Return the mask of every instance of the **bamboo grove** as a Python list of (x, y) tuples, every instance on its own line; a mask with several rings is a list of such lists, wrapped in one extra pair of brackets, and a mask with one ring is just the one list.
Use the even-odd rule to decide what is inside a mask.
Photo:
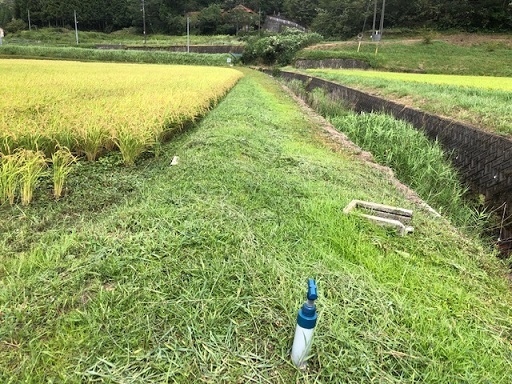
[(119, 150), (126, 165), (133, 166), (138, 156), (149, 149), (158, 152), (159, 145), (188, 123), (202, 116), (223, 97), (242, 75), (239, 71), (228, 68), (189, 66), (176, 66), (17, 60), (1, 60), (0, 65), (1, 81), (0, 118), (0, 204), (8, 203), (14, 204), (19, 198), (22, 204), (29, 204), (34, 190), (42, 177), (53, 177), (55, 199), (61, 196), (66, 176), (70, 171), (73, 163), (82, 157), (92, 162), (109, 151)]

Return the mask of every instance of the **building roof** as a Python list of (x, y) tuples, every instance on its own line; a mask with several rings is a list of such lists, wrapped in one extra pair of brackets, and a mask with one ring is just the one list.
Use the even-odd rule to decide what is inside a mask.
[(236, 6), (231, 10), (240, 10), (249, 13), (253, 14), (257, 13), (241, 4), (240, 4)]

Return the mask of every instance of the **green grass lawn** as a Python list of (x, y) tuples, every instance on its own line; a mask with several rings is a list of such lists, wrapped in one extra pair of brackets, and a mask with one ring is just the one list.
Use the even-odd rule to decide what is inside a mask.
[(306, 73), (345, 85), (430, 112), (472, 124), (485, 130), (508, 136), (512, 135), (512, 78), (435, 75), (393, 73), (370, 71), (314, 69), (305, 71)]
[[(217, 107), (196, 126), (164, 146), (158, 159), (149, 155), (134, 167), (124, 167), (119, 154), (114, 153), (95, 163), (80, 162), (70, 177), (67, 196), (57, 203), (41, 190), (30, 207), (0, 207), (0, 382), (4, 383), (81, 382), (141, 383), (156, 382), (283, 382), (377, 382), (402, 383), (507, 382), (512, 375), (512, 302), (503, 264), (477, 240), (465, 238), (445, 221), (422, 211), (397, 191), (386, 174), (334, 145), (269, 76), (247, 70), (246, 75)], [(303, 302), (307, 277), (315, 277), (319, 287), (319, 318), (308, 370), (301, 372), (292, 366), (289, 357), (297, 310)], [(342, 214), (344, 205), (356, 198), (415, 209), (414, 234), (399, 238), (394, 232)], [(169, 165), (175, 154), (181, 159), (177, 166)]]

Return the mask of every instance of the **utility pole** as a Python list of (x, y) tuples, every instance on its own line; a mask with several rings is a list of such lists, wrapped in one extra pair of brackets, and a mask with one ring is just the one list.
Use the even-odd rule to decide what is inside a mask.
[(146, 25), (145, 8), (145, 0), (142, 0), (142, 6), (143, 24), (143, 28), (144, 44), (146, 44)]
[(76, 38), (76, 42), (77, 46), (79, 43), (78, 30), (77, 23), (78, 25), (77, 20), (76, 9), (74, 12), (75, 31)]
[(31, 10), (27, 9), (28, 21), (29, 31), (31, 31), (31, 24), (30, 11)]
[(261, 35), (261, 8), (259, 8), (258, 13), (258, 35), (262, 36)]
[(377, 7), (377, 1), (379, 0), (374, 0), (374, 13), (373, 17), (372, 36), (374, 36), (376, 32), (376, 25)]
[(378, 36), (376, 48), (375, 53), (375, 55), (377, 55), (380, 42), (381, 39), (383, 34), (384, 17), (385, 11), (385, 6), (386, 0), (383, 0), (382, 7), (380, 22), (379, 36)]
[(187, 16), (187, 53), (190, 53), (190, 17)]

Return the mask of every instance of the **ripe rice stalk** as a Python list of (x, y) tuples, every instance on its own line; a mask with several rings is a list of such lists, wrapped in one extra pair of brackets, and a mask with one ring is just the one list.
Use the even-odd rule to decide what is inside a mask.
[(13, 134), (11, 134), (7, 132), (0, 140), (0, 154), (11, 154), (11, 150), (15, 148), (16, 146), (16, 140)]
[(150, 136), (151, 132), (143, 127), (139, 127), (139, 129), (135, 129), (129, 125), (125, 125), (118, 128), (114, 140), (122, 155), (125, 166), (133, 166), (137, 157), (141, 154), (150, 146), (154, 143)]
[(67, 147), (61, 147), (56, 151), (52, 155), (51, 161), (53, 170), (53, 194), (55, 199), (59, 199), (62, 195), (63, 188), (66, 178), (72, 169), (72, 164), (76, 162), (76, 158)]
[(1, 156), (0, 169), (0, 203), (4, 204), (7, 200), (11, 206), (15, 203), (16, 190), (18, 189), (20, 181), (20, 160), (19, 153), (13, 153), (15, 154), (3, 155)]
[(28, 130), (18, 137), (17, 142), (17, 147), (37, 151), (41, 148), (44, 147), (43, 142), (44, 140), (42, 136), (38, 131), (34, 130)]
[(98, 157), (101, 151), (104, 147), (109, 137), (108, 132), (101, 127), (96, 127), (92, 126), (90, 127), (84, 127), (78, 131), (78, 138), (79, 146), (85, 154), (88, 161), (95, 161)]
[(51, 152), (46, 154), (49, 158), (53, 153), (61, 148), (66, 148), (70, 151), (76, 151), (78, 147), (78, 141), (75, 133), (68, 129), (60, 127), (54, 127), (50, 134), (53, 139), (53, 147)]
[(32, 200), (34, 191), (44, 171), (46, 164), (44, 153), (41, 151), (35, 151), (23, 149), (18, 152), (19, 160), (19, 167), (21, 187), (21, 201), (22, 205), (28, 205)]

